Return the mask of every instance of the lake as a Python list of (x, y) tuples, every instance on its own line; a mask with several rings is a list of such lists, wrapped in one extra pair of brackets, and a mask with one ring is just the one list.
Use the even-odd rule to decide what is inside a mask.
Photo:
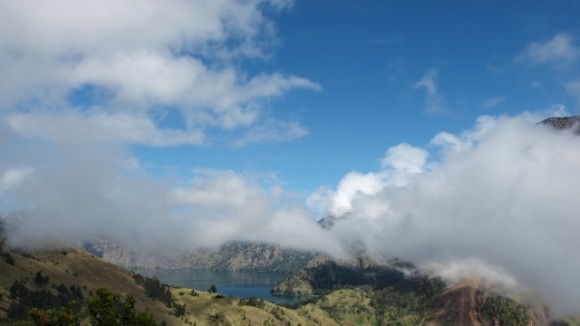
[(304, 297), (282, 296), (272, 295), (269, 290), (279, 281), (288, 275), (280, 273), (256, 272), (246, 272), (240, 271), (236, 272), (184, 269), (146, 269), (134, 271), (148, 277), (155, 277), (165, 284), (190, 288), (202, 291), (207, 291), (212, 284), (216, 285), (219, 294), (226, 295), (232, 295), (239, 298), (247, 298), (252, 296), (279, 304), (292, 304), (297, 303), (305, 299)]

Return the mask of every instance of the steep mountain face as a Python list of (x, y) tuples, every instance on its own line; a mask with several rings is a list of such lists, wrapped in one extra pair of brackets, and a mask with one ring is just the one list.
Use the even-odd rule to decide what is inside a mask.
[(558, 130), (571, 129), (573, 128), (574, 134), (580, 134), (580, 116), (570, 116), (566, 117), (550, 117), (538, 123), (540, 124), (549, 126), (554, 128)]
[(279, 246), (261, 243), (235, 242), (226, 244), (217, 249), (197, 249), (188, 253), (170, 256), (131, 252), (109, 240), (102, 239), (85, 243), (85, 249), (97, 256), (107, 261), (123, 267), (140, 268), (185, 268), (232, 271), (263, 271), (289, 273), (296, 270), (305, 264), (314, 256), (310, 253), (289, 249), (285, 249)]

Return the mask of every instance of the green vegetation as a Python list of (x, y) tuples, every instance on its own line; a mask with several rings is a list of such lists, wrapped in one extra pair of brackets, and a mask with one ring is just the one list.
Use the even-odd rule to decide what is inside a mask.
[(5, 244), (5, 222), (3, 221), (1, 215), (0, 218), (0, 257), (8, 264), (13, 266), (15, 265), (15, 261), (11, 254), (8, 252), (4, 250)]
[(341, 289), (362, 286), (370, 286), (377, 290), (387, 287), (391, 287), (404, 292), (408, 292), (412, 291), (419, 294), (423, 294), (427, 296), (433, 296), (441, 292), (445, 288), (445, 284), (440, 278), (432, 278), (419, 274), (412, 276), (405, 275), (400, 269), (387, 266), (382, 266), (370, 265), (364, 266), (362, 263), (358, 265), (348, 265), (342, 264), (332, 261), (325, 261), (314, 267), (305, 268), (295, 274), (290, 276), (283, 280), (273, 288), (272, 292), (276, 294), (287, 295), (301, 295), (316, 294), (320, 295)]
[[(101, 287), (97, 292), (96, 296), (90, 298), (87, 302), (87, 308), (88, 318), (90, 325), (97, 326), (156, 326), (157, 322), (151, 313), (147, 311), (137, 312), (135, 308), (135, 299), (129, 294), (124, 301), (120, 295)], [(34, 325), (43, 326), (67, 326), (80, 325), (82, 320), (86, 317), (84, 312), (76, 312), (76, 302), (72, 301), (67, 305), (54, 310), (54, 308), (45, 310), (34, 308), (29, 311), (30, 316)]]
[(520, 304), (509, 298), (497, 296), (487, 298), (481, 310), (480, 316), (486, 325), (494, 325), (511, 326), (528, 325), (529, 321), (528, 308), (524, 305)]
[(153, 278), (145, 277), (140, 274), (135, 274), (134, 277), (135, 282), (143, 287), (145, 291), (146, 295), (154, 300), (159, 300), (164, 303), (168, 307), (172, 307), (174, 300), (171, 294), (170, 288), (166, 285), (161, 283), (157, 278)]
[(70, 302), (67, 306), (56, 309), (41, 310), (36, 308), (31, 309), (29, 313), (34, 325), (41, 326), (75, 326), (80, 325), (81, 321), (81, 315), (74, 313), (74, 308), (77, 302)]
[(209, 293), (217, 293), (217, 288), (213, 283), (208, 290)]
[(89, 299), (87, 304), (91, 325), (98, 326), (156, 326), (157, 324), (152, 314), (148, 311), (140, 312), (136, 312), (135, 307), (135, 300), (132, 295), (128, 295), (123, 302), (119, 294), (110, 291), (104, 288), (99, 288), (95, 296)]
[(241, 299), (239, 302), (239, 305), (243, 305), (255, 307), (262, 308), (266, 305), (265, 304), (264, 300), (260, 299), (255, 296), (251, 296), (251, 297), (245, 299)]
[[(441, 279), (425, 277), (413, 270), (413, 266), (402, 262), (397, 262), (397, 268), (377, 266), (362, 259), (357, 266), (346, 266), (323, 259), (311, 264), (290, 278), (296, 283), (286, 283), (292, 292), (292, 285), (297, 284), (318, 294), (299, 305), (285, 307), (253, 297), (245, 299), (216, 295), (218, 289), (214, 285), (206, 292), (164, 285), (157, 279), (132, 274), (79, 250), (73, 249), (34, 252), (34, 256), (24, 253), (14, 253), (2, 246), (4, 252), (13, 254), (14, 266), (0, 258), (0, 324), (29, 326), (78, 325), (256, 325), (428, 325), (521, 325), (546, 323), (547, 316), (542, 316), (544, 306), (528, 306), (508, 298), (490, 295), (487, 289), (480, 287), (474, 282), (458, 283), (447, 289)], [(553, 325), (579, 325), (571, 316)], [(399, 269), (406, 269), (404, 275)]]

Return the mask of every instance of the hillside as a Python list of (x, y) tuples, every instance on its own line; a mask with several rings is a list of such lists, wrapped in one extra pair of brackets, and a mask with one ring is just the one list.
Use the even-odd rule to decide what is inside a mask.
[(118, 293), (124, 298), (128, 293), (135, 298), (137, 311), (150, 311), (158, 322), (170, 325), (338, 325), (325, 311), (312, 304), (296, 309), (283, 308), (261, 300), (241, 300), (237, 298), (222, 296), (206, 292), (198, 292), (183, 288), (162, 287), (170, 291), (173, 303), (170, 308), (159, 299), (155, 300), (148, 296), (146, 282), (137, 283), (133, 274), (82, 250), (71, 248), (30, 253), (19, 253), (3, 249), (0, 264), (0, 325), (33, 325), (28, 313), (31, 306), (20, 307), (21, 304), (32, 302), (38, 303), (38, 300), (29, 300), (33, 295), (37, 299), (41, 293), (46, 297), (52, 297), (49, 304), (42, 303), (42, 309), (59, 308), (59, 298), (64, 298), (64, 293), (82, 293), (79, 295), (75, 294), (74, 299), (81, 302), (82, 307), (79, 312), (86, 321), (87, 313), (85, 303), (96, 295), (98, 288), (106, 288)]
[(110, 240), (101, 239), (85, 243), (85, 249), (97, 256), (107, 261), (123, 267), (132, 268), (186, 268), (231, 271), (262, 271), (288, 273), (293, 272), (301, 267), (313, 257), (312, 253), (288, 249), (275, 245), (260, 243), (238, 242), (228, 243), (216, 249), (200, 248), (186, 253), (175, 255), (162, 255), (153, 253), (133, 252)]
[[(276, 290), (295, 294), (318, 293), (306, 303), (293, 308), (280, 306), (254, 298), (242, 299), (188, 289), (162, 285), (157, 281), (133, 274), (80, 249), (47, 250), (33, 253), (16, 252), (0, 248), (0, 325), (33, 325), (28, 315), (32, 305), (19, 309), (22, 304), (36, 303), (43, 309), (58, 308), (61, 299), (72, 298), (81, 302), (76, 313), (88, 322), (87, 302), (94, 298), (99, 288), (105, 288), (120, 294), (122, 298), (129, 294), (135, 298), (137, 311), (150, 311), (158, 323), (166, 325), (432, 325), (482, 326), (503, 325), (549, 325), (548, 311), (543, 305), (526, 303), (499, 295), (490, 289), (473, 282), (464, 281), (448, 286), (436, 278), (430, 278), (416, 273), (409, 264), (397, 262), (397, 266), (406, 268), (405, 274), (398, 268), (374, 265), (363, 259), (356, 265), (338, 263), (327, 257), (320, 256), (313, 259), (303, 268), (280, 283)], [(550, 326), (577, 325), (577, 319), (569, 318)], [(36, 300), (42, 292), (53, 300), (49, 304)]]
[(549, 309), (545, 305), (530, 298), (523, 298), (515, 292), (507, 298), (504, 291), (479, 284), (470, 280), (464, 280), (448, 285), (439, 279), (422, 275), (410, 264), (395, 260), (391, 266), (377, 266), (367, 261), (356, 264), (339, 263), (327, 257), (317, 256), (303, 268), (279, 282), (272, 290), (273, 293), (296, 295), (320, 295), (315, 305), (328, 313), (331, 317), (342, 325), (430, 325), (477, 326), (510, 325), (550, 326), (577, 325), (578, 319), (571, 316), (557, 322), (550, 322)]

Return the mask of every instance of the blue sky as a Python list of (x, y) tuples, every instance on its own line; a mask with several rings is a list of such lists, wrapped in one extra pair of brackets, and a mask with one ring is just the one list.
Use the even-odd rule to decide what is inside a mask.
[[(402, 142), (423, 146), (439, 131), (458, 132), (472, 127), (477, 117), (483, 115), (516, 114), (525, 111), (545, 110), (556, 105), (563, 105), (572, 113), (577, 112), (577, 95), (567, 92), (565, 85), (578, 77), (578, 63), (561, 64), (561, 57), (536, 64), (525, 58), (518, 59), (532, 43), (546, 44), (559, 35), (565, 35), (577, 53), (579, 47), (577, 37), (580, 32), (576, 14), (580, 9), (580, 3), (572, 1), (444, 1), (338, 1), (331, 4), (327, 1), (296, 1), (293, 7), (271, 16), (277, 32), (267, 59), (244, 59), (237, 65), (250, 74), (276, 71), (304, 77), (320, 85), (322, 90), (294, 90), (267, 103), (268, 114), (300, 123), (309, 133), (303, 137), (290, 141), (233, 147), (222, 141), (203, 147), (139, 148), (134, 152), (153, 164), (176, 165), (188, 172), (192, 166), (207, 167), (255, 173), (276, 173), (288, 189), (299, 191), (311, 191), (322, 185), (333, 186), (350, 170), (373, 171), (388, 148)], [(431, 109), (426, 89), (414, 86), (432, 71), (433, 80), (440, 103)]]

